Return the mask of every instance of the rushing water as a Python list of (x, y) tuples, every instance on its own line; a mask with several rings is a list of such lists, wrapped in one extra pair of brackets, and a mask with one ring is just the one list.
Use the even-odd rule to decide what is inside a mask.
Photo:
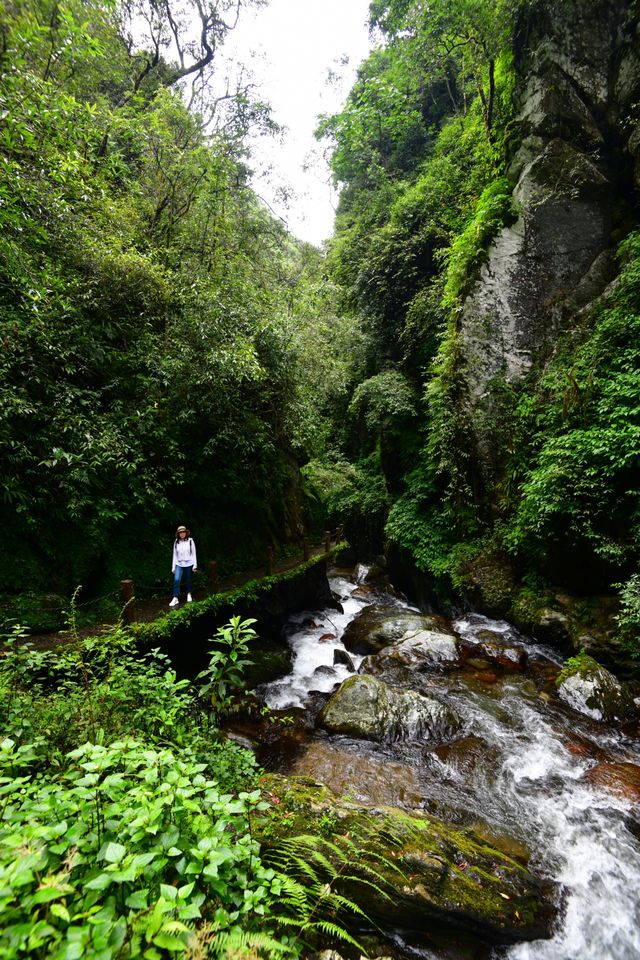
[[(478, 819), (499, 837), (507, 834), (533, 852), (531, 866), (538, 874), (561, 883), (566, 901), (553, 939), (520, 944), (494, 954), (512, 960), (633, 960), (640, 957), (640, 825), (638, 807), (621, 795), (590, 784), (584, 774), (601, 762), (640, 764), (640, 743), (617, 729), (597, 723), (565, 707), (554, 694), (553, 679), (562, 660), (555, 650), (529, 642), (507, 623), (472, 614), (452, 622), (453, 630), (468, 643), (479, 643), (482, 630), (499, 634), (514, 647), (523, 647), (528, 653), (528, 669), (522, 673), (495, 674), (471, 670), (432, 674), (422, 681), (424, 688), (452, 706), (463, 719), (464, 728), (455, 743), (434, 748), (419, 744), (379, 745), (315, 732), (288, 771), (310, 773), (364, 802), (386, 802), (426, 810), (474, 827)], [(291, 674), (260, 689), (263, 696), (274, 710), (305, 706), (314, 692), (328, 693), (353, 672), (348, 665), (334, 665), (335, 651), (345, 652), (341, 638), (348, 623), (373, 600), (387, 604), (390, 612), (408, 606), (391, 596), (368, 596), (358, 584), (366, 572), (361, 567), (353, 578), (335, 575), (330, 584), (344, 611), (324, 610), (297, 615), (289, 624), (286, 636), (294, 654)], [(413, 955), (434, 958), (447, 955), (413, 949)], [(361, 659), (350, 654), (355, 670)]]

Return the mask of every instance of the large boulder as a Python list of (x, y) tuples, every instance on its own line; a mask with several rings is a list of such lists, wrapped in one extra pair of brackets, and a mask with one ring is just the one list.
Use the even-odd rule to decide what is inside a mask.
[(450, 737), (459, 730), (462, 723), (452, 710), (438, 701), (416, 691), (394, 689), (373, 676), (357, 675), (347, 679), (320, 712), (318, 720), (319, 724), (331, 732), (345, 734), (356, 738), (389, 743), (404, 740), (427, 740), (436, 742)]
[(632, 716), (636, 709), (633, 699), (626, 687), (621, 684), (613, 674), (589, 656), (581, 655), (572, 659), (557, 678), (559, 697), (574, 709), (598, 721), (625, 720)]
[(412, 672), (422, 672), (451, 670), (460, 666), (460, 660), (456, 637), (452, 634), (437, 630), (408, 631), (402, 639), (384, 648), (377, 654), (366, 657), (360, 666), (360, 673), (369, 674), (392, 680), (410, 679)]
[[(324, 850), (320, 836), (344, 851), (344, 862), (349, 864), (338, 884), (339, 892), (363, 909), (370, 918), (387, 927), (429, 931), (437, 924), (470, 934), (484, 943), (505, 943), (549, 937), (556, 910), (556, 887), (532, 876), (526, 865), (469, 830), (459, 830), (431, 816), (405, 812), (389, 806), (365, 806), (337, 796), (314, 780), (267, 775), (261, 779), (263, 797), (270, 808), (253, 819), (264, 858), (268, 863), (271, 849), (276, 855), (282, 839), (302, 835), (318, 837), (317, 844), (329, 859), (339, 855), (328, 846)], [(370, 882), (359, 883), (360, 875)]]
[(391, 611), (388, 605), (379, 605), (373, 604), (363, 609), (349, 624), (345, 630), (342, 639), (346, 649), (359, 655), (376, 653), (392, 643), (410, 633), (416, 633), (423, 630), (440, 630), (448, 632), (442, 618), (400, 608)]

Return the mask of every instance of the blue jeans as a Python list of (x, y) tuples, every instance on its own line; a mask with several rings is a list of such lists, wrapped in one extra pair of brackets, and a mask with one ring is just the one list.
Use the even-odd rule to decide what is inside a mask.
[(183, 573), (186, 575), (186, 585), (188, 594), (192, 592), (192, 576), (193, 566), (182, 567), (180, 566), (176, 566), (174, 575), (173, 594), (174, 597), (178, 597), (180, 592), (180, 586)]

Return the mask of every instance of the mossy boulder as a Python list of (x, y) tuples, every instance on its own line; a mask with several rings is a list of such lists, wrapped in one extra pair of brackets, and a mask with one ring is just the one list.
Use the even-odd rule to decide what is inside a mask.
[(474, 557), (461, 564), (457, 572), (464, 586), (465, 593), (473, 606), (482, 610), (492, 616), (505, 616), (511, 604), (515, 587), (515, 577), (511, 566), (503, 550), (497, 550), (493, 544), (489, 544)]
[(346, 679), (319, 714), (318, 723), (331, 732), (345, 734), (356, 738), (389, 743), (404, 740), (420, 740), (439, 741), (449, 738), (460, 729), (461, 721), (451, 709), (434, 699), (412, 690), (401, 690), (393, 688), (373, 676), (357, 675)]
[(637, 711), (632, 697), (626, 686), (622, 685), (613, 674), (591, 657), (582, 654), (567, 661), (557, 680), (559, 696), (574, 709), (596, 720), (605, 721), (629, 719)]
[(391, 613), (389, 606), (372, 604), (365, 609), (349, 623), (343, 634), (342, 640), (346, 649), (359, 655), (374, 654), (410, 633), (416, 633), (423, 630), (446, 630), (443, 619), (432, 615), (422, 614), (399, 608)]
[[(281, 839), (310, 834), (338, 845), (349, 841), (349, 875), (340, 892), (360, 906), (370, 918), (385, 926), (416, 930), (431, 930), (435, 924), (472, 933), (481, 941), (497, 944), (548, 937), (556, 914), (557, 888), (534, 877), (524, 864), (469, 830), (461, 830), (421, 813), (407, 813), (390, 806), (365, 806), (337, 796), (326, 787), (309, 779), (266, 775), (261, 780), (263, 795), (270, 807), (254, 825), (266, 857), (270, 848), (277, 849)], [(376, 886), (358, 883), (358, 875), (367, 876), (367, 869), (377, 873)]]

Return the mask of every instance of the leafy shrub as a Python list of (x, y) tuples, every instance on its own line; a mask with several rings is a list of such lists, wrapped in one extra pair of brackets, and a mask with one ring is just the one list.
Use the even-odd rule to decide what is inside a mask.
[(215, 648), (222, 646), (222, 650), (214, 649), (210, 655), (209, 664), (195, 679), (207, 681), (199, 687), (199, 697), (208, 699), (212, 712), (217, 720), (229, 712), (233, 701), (233, 695), (243, 687), (245, 668), (253, 664), (247, 657), (250, 642), (257, 636), (251, 625), (257, 621), (251, 618), (244, 620), (237, 616), (231, 618), (228, 624), (219, 628), (211, 641)]
[(195, 922), (206, 918), (216, 931), (228, 932), (240, 922), (263, 916), (270, 901), (283, 885), (273, 870), (263, 869), (247, 823), (250, 810), (261, 807), (258, 793), (241, 793), (235, 798), (220, 793), (215, 782), (204, 776), (205, 765), (197, 762), (190, 752), (153, 748), (141, 741), (117, 741), (108, 746), (87, 743), (64, 757), (66, 770), (53, 779), (31, 774), (25, 764), (30, 748), (6, 738), (0, 746), (0, 789), (5, 807), (0, 832), (0, 907), (3, 917), (0, 945), (4, 957), (96, 958), (143, 957), (155, 960), (165, 955), (183, 955), (196, 936)]
[(620, 637), (626, 648), (630, 650), (633, 656), (640, 657), (640, 574), (633, 574), (626, 583), (617, 585), (620, 589), (621, 610), (616, 619), (618, 624)]

